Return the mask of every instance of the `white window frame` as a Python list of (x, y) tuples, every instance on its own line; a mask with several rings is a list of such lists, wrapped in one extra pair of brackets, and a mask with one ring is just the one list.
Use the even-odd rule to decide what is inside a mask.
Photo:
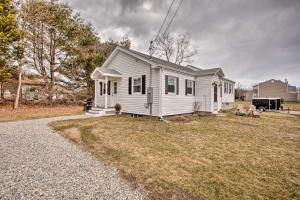
[[(177, 88), (177, 77), (168, 75), (168, 94), (176, 94)], [(169, 91), (169, 82), (170, 78), (174, 79), (174, 92)]]
[[(132, 89), (133, 93), (141, 93), (142, 91), (142, 78), (140, 77), (136, 77), (131, 79), (133, 80), (132, 83)], [(135, 80), (139, 80), (139, 85), (135, 85)], [(135, 91), (135, 87), (136, 87), (139, 86), (139, 91), (137, 92)]]
[(225, 86), (224, 91), (225, 94), (229, 94), (229, 86), (228, 82), (225, 82)]
[[(186, 92), (188, 96), (192, 96), (193, 95), (194, 87), (193, 89), (194, 85), (194, 81), (193, 80), (189, 80), (187, 79), (187, 87), (186, 85), (187, 88), (185, 89), (190, 88), (191, 88), (191, 93), (188, 93), (188, 89), (187, 92)], [(191, 87), (188, 86), (189, 84), (190, 83), (191, 83)]]

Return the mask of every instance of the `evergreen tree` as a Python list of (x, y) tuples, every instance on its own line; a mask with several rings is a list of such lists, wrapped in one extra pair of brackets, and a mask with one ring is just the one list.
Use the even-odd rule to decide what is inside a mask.
[(2, 99), (3, 87), (3, 83), (10, 81), (13, 76), (15, 72), (16, 66), (16, 62), (19, 56), (18, 51), (20, 37), (21, 39), (22, 31), (18, 27), (17, 22), (17, 18), (16, 20), (17, 15), (15, 6), (12, 0), (1, 0), (0, 3), (0, 77), (1, 97)]

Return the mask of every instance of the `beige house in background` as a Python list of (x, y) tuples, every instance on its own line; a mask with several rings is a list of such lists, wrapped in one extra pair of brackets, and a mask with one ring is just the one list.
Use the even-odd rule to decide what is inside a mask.
[(297, 101), (297, 88), (294, 86), (289, 85), (287, 80), (284, 81), (272, 79), (267, 81), (256, 84), (258, 85), (253, 86), (253, 97), (257, 97), (261, 98), (268, 97), (277, 97), (282, 98), (286, 101)]

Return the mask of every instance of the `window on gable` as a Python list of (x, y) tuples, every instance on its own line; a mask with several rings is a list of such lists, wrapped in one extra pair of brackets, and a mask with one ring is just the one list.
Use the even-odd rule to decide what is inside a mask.
[(189, 80), (187, 80), (186, 90), (186, 94), (193, 94), (193, 81)]
[(134, 78), (133, 81), (133, 89), (134, 93), (137, 93), (141, 92), (141, 78)]
[(167, 87), (168, 89), (168, 93), (175, 93), (176, 81), (176, 77), (170, 76), (168, 76), (168, 87)]

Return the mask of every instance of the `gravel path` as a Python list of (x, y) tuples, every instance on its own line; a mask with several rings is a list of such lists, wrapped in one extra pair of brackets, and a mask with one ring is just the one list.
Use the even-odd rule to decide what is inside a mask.
[(143, 199), (143, 189), (134, 190), (120, 176), (117, 170), (93, 158), (90, 154), (53, 131), (47, 124), (53, 121), (68, 119), (86, 117), (84, 116), (67, 116), (63, 117), (47, 118), (42, 119), (21, 121), (15, 122), (0, 123), (0, 199), (100, 199)]

